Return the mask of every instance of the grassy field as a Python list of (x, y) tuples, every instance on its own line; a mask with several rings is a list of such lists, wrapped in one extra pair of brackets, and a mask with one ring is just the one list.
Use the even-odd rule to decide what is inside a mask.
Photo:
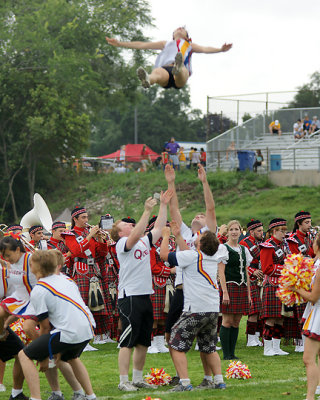
[[(224, 172), (208, 173), (208, 180), (214, 194), (219, 225), (235, 218), (240, 220), (244, 227), (251, 218), (259, 218), (266, 226), (272, 218), (279, 217), (287, 218), (289, 227), (293, 226), (294, 215), (301, 210), (307, 210), (312, 213), (314, 225), (320, 225), (320, 193), (318, 187), (274, 187), (268, 179), (267, 175), (260, 175), (252, 173)], [(130, 215), (138, 219), (142, 212), (145, 199), (149, 196), (166, 188), (166, 183), (162, 171), (158, 170), (145, 173), (107, 174), (84, 173), (79, 175), (62, 173), (59, 178), (59, 186), (47, 193), (41, 193), (47, 202), (50, 210), (54, 217), (60, 213), (67, 207), (71, 209), (77, 204), (86, 206), (90, 215), (90, 223), (96, 223), (101, 215), (105, 213), (110, 213), (116, 218)], [(201, 184), (198, 179), (195, 171), (185, 170), (177, 173), (176, 182), (181, 211), (184, 219), (188, 224), (196, 213), (204, 209), (204, 204)]]
[[(241, 324), (241, 329), (237, 346), (236, 353), (242, 362), (248, 365), (252, 375), (252, 379), (246, 380), (226, 379), (227, 389), (223, 391), (219, 390), (211, 390), (186, 392), (180, 393), (170, 392), (167, 386), (154, 391), (141, 390), (135, 393), (120, 392), (117, 388), (119, 381), (117, 363), (118, 350), (115, 344), (96, 345), (99, 351), (82, 354), (81, 358), (89, 372), (96, 395), (101, 399), (107, 400), (116, 399), (125, 399), (140, 400), (149, 395), (154, 398), (159, 398), (163, 400), (184, 399), (233, 399), (260, 400), (303, 399), (306, 392), (306, 383), (305, 372), (301, 353), (294, 353), (293, 345), (281, 347), (291, 354), (287, 356), (263, 357), (263, 348), (246, 348), (245, 343), (245, 331), (246, 317)], [(151, 367), (158, 368), (163, 367), (168, 374), (175, 374), (169, 354), (148, 354), (144, 373), (149, 372)], [(189, 375), (194, 386), (198, 385), (203, 380), (203, 372), (198, 351), (191, 350), (188, 354)], [(49, 388), (43, 374), (41, 378), (42, 399), (46, 399), (49, 395)], [(9, 361), (4, 382), (8, 389), (11, 388), (11, 377), (12, 361)], [(61, 386), (66, 399), (70, 399), (72, 393), (61, 377)], [(228, 365), (228, 361), (222, 361), (222, 370), (224, 375)], [(6, 393), (0, 393), (0, 399), (6, 399), (11, 394), (7, 391)], [(28, 389), (24, 388), (24, 393), (28, 394)]]

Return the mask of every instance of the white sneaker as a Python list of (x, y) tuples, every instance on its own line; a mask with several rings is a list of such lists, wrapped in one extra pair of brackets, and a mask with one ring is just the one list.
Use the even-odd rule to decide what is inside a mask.
[(320, 386), (317, 386), (315, 394), (318, 395), (320, 394)]
[(139, 79), (141, 82), (142, 87), (146, 88), (150, 88), (150, 81), (148, 73), (141, 67), (140, 66), (137, 70), (137, 74)]
[(155, 354), (160, 352), (156, 345), (155, 338), (156, 337), (154, 337), (151, 342), (151, 346), (148, 347), (147, 353), (150, 354)]
[(301, 339), (297, 339), (296, 341), (295, 352), (304, 352), (304, 341)]
[(194, 350), (197, 351), (199, 351), (199, 347), (198, 342), (196, 342)]
[(221, 347), (216, 346), (216, 351), (218, 351), (222, 349)]
[(103, 344), (106, 342), (103, 342), (102, 337), (102, 335), (97, 335), (94, 337), (93, 344)]
[(118, 389), (122, 391), (136, 391), (139, 389), (130, 382), (128, 380), (127, 382), (123, 382), (118, 385)]
[(259, 345), (256, 340), (256, 335), (248, 334), (247, 347), (255, 347), (259, 346)]
[(156, 385), (150, 384), (149, 383), (142, 380), (143, 381), (132, 382), (132, 385), (137, 388), (148, 389), (156, 389), (157, 387)]
[(273, 348), (274, 354), (282, 356), (289, 355), (289, 353), (284, 351), (281, 349), (280, 348), (281, 339), (278, 339), (272, 338)]
[(84, 349), (83, 351), (85, 352), (88, 351), (96, 351), (99, 349), (95, 348), (88, 343)]
[(109, 334), (103, 334), (102, 337), (102, 341), (103, 339), (104, 343), (116, 343), (116, 341), (114, 341), (114, 340), (110, 338)]
[(4, 384), (0, 384), (0, 392), (5, 392), (6, 390), (6, 386), (5, 388)]
[(272, 340), (264, 340), (264, 356), (275, 356), (276, 354), (274, 350), (273, 349), (273, 344)]
[(263, 346), (263, 343), (259, 340), (260, 334), (260, 332), (256, 332), (255, 335), (256, 339), (255, 337), (258, 346)]
[(175, 75), (177, 75), (181, 70), (183, 66), (183, 56), (181, 52), (178, 52), (175, 57), (175, 60), (174, 65), (172, 70), (172, 74)]
[(164, 336), (157, 336), (153, 339), (155, 340), (155, 344), (160, 353), (169, 353), (169, 349), (165, 346), (165, 343)]

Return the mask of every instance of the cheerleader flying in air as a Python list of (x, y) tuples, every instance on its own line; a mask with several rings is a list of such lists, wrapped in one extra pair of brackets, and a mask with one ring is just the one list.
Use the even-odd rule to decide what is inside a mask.
[(147, 42), (136, 41), (130, 42), (122, 42), (113, 38), (106, 37), (107, 42), (112, 46), (144, 50), (162, 50), (156, 60), (155, 67), (149, 75), (142, 67), (138, 67), (137, 74), (143, 87), (148, 89), (152, 84), (157, 84), (166, 89), (173, 87), (180, 90), (187, 83), (188, 79), (192, 72), (191, 59), (193, 53), (214, 53), (225, 52), (231, 49), (232, 44), (223, 44), (221, 48), (203, 46), (193, 43), (187, 31), (184, 27), (178, 27), (173, 33), (173, 40), (169, 41)]

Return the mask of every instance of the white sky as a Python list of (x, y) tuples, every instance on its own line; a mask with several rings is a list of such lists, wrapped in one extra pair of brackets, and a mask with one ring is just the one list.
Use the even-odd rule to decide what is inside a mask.
[[(320, 69), (319, 61), (320, 47), (320, 0), (186, 0), (182, 1), (172, 0), (149, 0), (156, 28), (143, 32), (153, 40), (169, 40), (174, 29), (185, 24), (194, 43), (219, 47), (225, 42), (233, 42), (233, 47), (228, 53), (209, 54), (194, 54), (192, 58), (193, 66), (193, 74), (189, 81), (192, 106), (206, 112), (207, 104), (207, 96), (213, 96), (276, 91), (291, 91), (310, 81), (310, 75)], [(236, 105), (229, 102), (212, 102), (210, 112), (225, 111), (230, 117), (235, 117)], [(272, 101), (289, 101), (294, 94), (284, 94), (270, 97)], [(254, 114), (257, 106), (247, 102), (245, 106), (240, 108), (241, 112), (248, 111)], [(154, 62), (156, 57), (151, 57), (150, 62)], [(264, 100), (266, 96), (260, 96), (259, 100)], [(264, 106), (258, 105), (259, 110)]]

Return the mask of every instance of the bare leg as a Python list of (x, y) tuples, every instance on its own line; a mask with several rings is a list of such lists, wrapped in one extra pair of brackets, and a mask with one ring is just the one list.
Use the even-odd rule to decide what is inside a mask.
[(77, 391), (81, 390), (81, 386), (74, 374), (72, 368), (69, 363), (59, 360), (58, 367), (60, 370), (65, 379), (72, 389), (73, 391)]
[(26, 334), (32, 341), (38, 338), (40, 334), (39, 331), (36, 330), (37, 323), (36, 321), (31, 319), (28, 319), (23, 322), (23, 329)]
[(174, 75), (174, 77), (175, 83), (178, 88), (180, 88), (184, 87), (187, 82), (189, 77), (189, 73), (187, 69), (184, 66), (180, 69), (179, 73)]
[(129, 371), (130, 361), (132, 350), (132, 348), (121, 347), (119, 352), (118, 359), (119, 371), (120, 375), (128, 375)]
[(91, 383), (88, 372), (84, 365), (79, 358), (74, 359), (68, 361), (68, 362), (71, 366), (73, 371), (76, 378), (77, 379), (87, 395), (92, 395), (93, 391)]
[(186, 355), (184, 352), (180, 352), (174, 349), (171, 349), (171, 354), (176, 370), (177, 371), (180, 378), (181, 379), (188, 379), (188, 365)]
[(15, 360), (13, 367), (13, 372), (12, 370), (13, 376), (13, 389), (18, 389), (16, 390), (22, 389), (24, 380), (24, 375), (22, 370), (21, 365), (19, 361), (18, 356), (17, 357), (16, 355)]
[(33, 361), (26, 356), (23, 350), (21, 350), (18, 355), (19, 359), (23, 372), (24, 375), (30, 391), (30, 396), (36, 399), (41, 399), (39, 375), (35, 365), (34, 365)]
[(58, 375), (57, 367), (53, 367), (55, 368), (49, 368), (45, 373), (47, 380), (52, 391), (61, 391), (59, 382)]
[(204, 375), (209, 376), (212, 374), (211, 369), (207, 362), (207, 358), (205, 357), (205, 353), (200, 352), (200, 356), (202, 363), (204, 371)]
[(137, 345), (134, 350), (133, 355), (133, 368), (137, 370), (142, 371), (144, 366), (146, 357), (147, 349), (149, 349), (145, 346), (139, 345)]
[(169, 81), (169, 73), (163, 68), (155, 68), (151, 73), (149, 76), (150, 82), (151, 85), (156, 84), (158, 84), (163, 87), (167, 86), (167, 85)]
[(209, 369), (209, 373), (204, 373), (207, 375), (212, 375), (210, 374), (216, 375), (220, 375), (222, 374), (221, 369), (221, 363), (219, 355), (217, 352), (212, 352), (214, 353), (200, 353), (201, 357), (201, 360), (205, 359), (206, 361), (206, 365), (207, 365)]
[(4, 329), (4, 324), (6, 319), (9, 315), (4, 309), (3, 307), (0, 307), (0, 334), (3, 333)]
[(318, 367), (316, 363), (316, 358), (319, 351), (319, 347), (320, 345), (318, 341), (311, 339), (307, 337), (305, 343), (304, 353), (303, 358), (304, 363), (306, 367), (307, 379), (307, 400), (313, 400), (318, 383), (319, 379), (319, 372)]

